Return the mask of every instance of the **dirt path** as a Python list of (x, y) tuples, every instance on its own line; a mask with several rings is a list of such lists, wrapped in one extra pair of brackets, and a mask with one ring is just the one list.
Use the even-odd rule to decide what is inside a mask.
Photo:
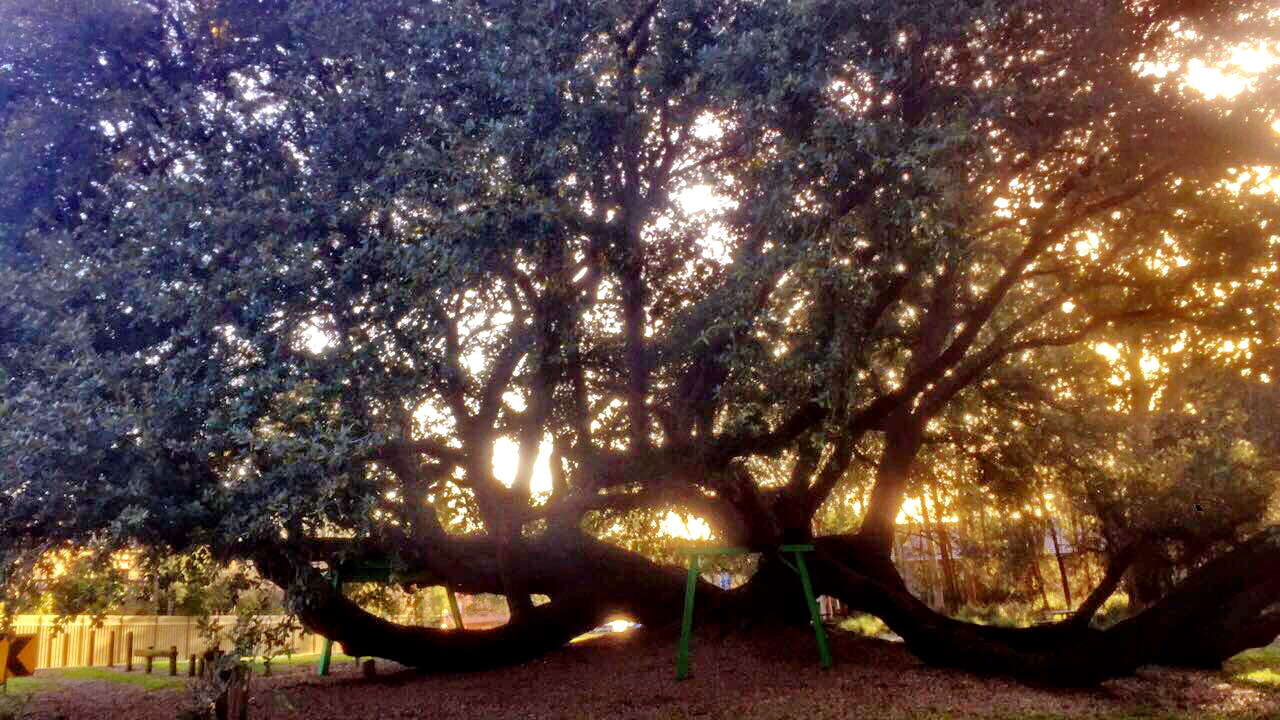
[[(271, 678), (255, 678), (254, 718), (307, 719), (430, 718), (434, 720), (533, 719), (565, 718), (569, 720), (723, 718), (746, 720), (889, 718), (1035, 718), (1205, 717), (1280, 718), (1280, 694), (1229, 683), (1218, 673), (1152, 669), (1093, 691), (1036, 690), (1007, 681), (924, 667), (898, 644), (843, 634), (832, 639), (837, 667), (825, 672), (818, 670), (812, 635), (799, 631), (764, 636), (698, 637), (694, 645), (693, 677), (681, 683), (674, 682), (674, 639), (635, 632), (574, 645), (528, 665), (488, 673), (427, 676), (380, 662), (380, 677), (365, 680), (349, 662), (339, 666), (331, 677), (317, 678), (308, 667), (296, 667)], [(36, 695), (28, 708), (33, 718), (172, 720), (185, 697), (182, 691), (144, 689), (107, 682), (85, 682)]]

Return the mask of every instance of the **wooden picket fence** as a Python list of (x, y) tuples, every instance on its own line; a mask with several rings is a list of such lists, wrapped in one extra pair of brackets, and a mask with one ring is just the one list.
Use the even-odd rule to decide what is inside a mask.
[[(15, 618), (14, 633), (36, 635), (38, 644), (37, 669), (123, 665), (126, 660), (126, 634), (133, 633), (134, 650), (153, 648), (166, 650), (176, 646), (179, 659), (210, 649), (199, 635), (196, 618), (180, 616), (104, 616), (97, 625), (90, 617), (73, 617), (57, 631), (54, 615), (20, 615)], [(313, 633), (297, 632), (291, 644), (297, 654), (319, 652), (324, 638)], [(225, 628), (234, 623), (236, 617), (228, 615), (210, 618)], [(280, 623), (285, 616), (267, 616)]]
[[(196, 618), (184, 616), (133, 616), (111, 615), (102, 617), (96, 625), (88, 615), (70, 618), (57, 632), (56, 615), (17, 615), (13, 628), (16, 634), (32, 634), (38, 638), (37, 669), (123, 665), (126, 661), (126, 634), (133, 633), (133, 650), (177, 648), (177, 657), (182, 660), (210, 649), (199, 634)], [(295, 633), (290, 643), (295, 654), (319, 653), (323, 647), (324, 637), (303, 630)], [(498, 626), (507, 620), (505, 614), (463, 611), (465, 626), (475, 629)], [(222, 628), (230, 627), (235, 621), (235, 615), (211, 617)], [(415, 617), (391, 618), (396, 622), (415, 623)], [(284, 616), (265, 616), (267, 620), (284, 621)]]

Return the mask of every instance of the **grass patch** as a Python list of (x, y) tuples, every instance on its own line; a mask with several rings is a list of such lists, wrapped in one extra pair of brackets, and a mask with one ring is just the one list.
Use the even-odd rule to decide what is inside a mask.
[(1092, 627), (1106, 629), (1125, 619), (1130, 616), (1129, 599), (1125, 593), (1119, 592), (1108, 598), (1095, 614), (1091, 622)]
[(70, 669), (46, 670), (30, 677), (10, 678), (7, 684), (8, 693), (16, 695), (28, 695), (58, 690), (62, 686), (73, 683), (87, 681), (116, 683), (137, 686), (149, 691), (183, 687), (185, 676), (171, 677), (166, 673), (148, 675), (140, 672), (128, 673), (108, 668), (72, 668)]
[(878, 617), (864, 614), (851, 614), (850, 616), (841, 620), (837, 625), (840, 630), (857, 633), (869, 637), (877, 637), (891, 631)]
[[(321, 653), (307, 653), (305, 654), (295, 654), (291, 656), (279, 656), (270, 661), (273, 671), (288, 667), (307, 666), (318, 667)], [(331, 668), (343, 664), (354, 664), (356, 658), (336, 651), (331, 654)], [(254, 658), (249, 662), (255, 672), (262, 674), (264, 667), (263, 658)]]
[(57, 671), (60, 679), (68, 681), (93, 681), (108, 682), (138, 686), (148, 690), (170, 689), (183, 686), (186, 678), (181, 675), (174, 677), (168, 675), (167, 666), (162, 673), (154, 672), (150, 675), (137, 671), (127, 673), (107, 668), (75, 668)]
[(1280, 646), (1269, 646), (1262, 648), (1256, 648), (1243, 652), (1224, 663), (1224, 672), (1230, 681), (1272, 691), (1280, 691)]
[[(318, 667), (321, 653), (296, 653), (290, 656), (277, 656), (271, 662), (273, 672), (289, 667), (306, 666)], [(339, 666), (344, 663), (353, 664), (357, 658), (335, 651), (331, 654), (331, 667)], [(262, 674), (266, 665), (261, 657), (255, 657), (251, 659), (246, 658), (254, 672)], [(189, 673), (189, 661), (179, 661), (178, 666), (178, 674), (184, 676)], [(163, 671), (167, 673), (167, 660)]]
[(29, 695), (58, 687), (60, 683), (52, 679), (45, 673), (40, 676), (14, 677), (7, 678), (6, 693), (12, 695)]
[[(25, 696), (57, 690), (68, 684), (79, 682), (106, 682), (136, 686), (148, 691), (182, 688), (187, 681), (189, 661), (178, 662), (178, 676), (168, 676), (168, 662), (156, 663), (153, 674), (148, 675), (140, 669), (127, 673), (122, 670), (102, 667), (40, 670), (36, 675), (25, 677), (10, 677), (7, 683), (7, 694), (11, 696)], [(309, 653), (277, 658), (272, 661), (273, 672), (289, 667), (318, 665), (320, 653)], [(356, 658), (336, 652), (332, 656), (332, 667), (339, 668), (344, 664), (353, 665)], [(255, 673), (262, 674), (265, 666), (259, 657), (249, 663)], [(0, 720), (5, 717), (0, 712)]]
[(961, 608), (955, 615), (957, 619), (967, 622), (984, 625), (1007, 627), (1026, 627), (1040, 621), (1040, 614), (1029, 606), (1014, 604), (1002, 604), (987, 606), (974, 606)]

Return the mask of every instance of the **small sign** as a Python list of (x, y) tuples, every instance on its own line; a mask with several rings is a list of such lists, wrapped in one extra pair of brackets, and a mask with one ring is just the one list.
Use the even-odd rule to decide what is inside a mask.
[(9, 636), (0, 640), (0, 658), (3, 662), (0, 666), (0, 683), (6, 682), (9, 677), (24, 677), (32, 675), (36, 668), (38, 643), (35, 634)]

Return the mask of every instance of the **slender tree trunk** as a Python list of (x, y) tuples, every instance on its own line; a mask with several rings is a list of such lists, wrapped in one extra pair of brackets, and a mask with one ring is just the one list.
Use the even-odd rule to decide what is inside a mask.
[(956, 558), (957, 574), (961, 591), (961, 606), (975, 602), (975, 578), (972, 557), (962, 551), (973, 547), (972, 538), (972, 513), (964, 512), (957, 515), (961, 520), (958, 529), (956, 541)]
[[(939, 547), (940, 561), (942, 569), (944, 582), (944, 603), (948, 613), (954, 613), (958, 608), (960, 601), (960, 589), (951, 549), (951, 544), (949, 534), (946, 528), (941, 506), (937, 500), (937, 494), (932, 482), (928, 483), (926, 491), (934, 507), (934, 527)], [(922, 505), (926, 504), (922, 493)]]
[(1040, 569), (1040, 562), (1039, 547), (1037, 547), (1037, 552), (1031, 561), (1030, 575), (1033, 581), (1033, 586), (1038, 589), (1042, 600), (1042, 610), (1047, 612), (1051, 607), (1047, 594), (1046, 585)]
[(1063, 589), (1066, 609), (1071, 609), (1073, 604), (1068, 574), (1063, 556), (1055, 523), (1042, 493), (1039, 497), (1042, 510), (1044, 514), (1053, 547)]
[(1106, 601), (1115, 591), (1120, 584), (1126, 572), (1141, 549), (1141, 543), (1134, 543), (1114, 555), (1100, 583), (1084, 600), (1072, 616), (1072, 620), (1078, 624), (1087, 625), (1096, 613)]
[(1054, 530), (1052, 521), (1050, 521), (1050, 530), (1063, 589), (1066, 609), (1071, 609), (1074, 605), (1072, 597), (1067, 567), (1058, 540), (1056, 530)]
[(1085, 527), (1078, 514), (1073, 510), (1070, 514), (1077, 557), (1083, 569), (1087, 585), (1091, 587), (1095, 585), (1092, 565), (1093, 561), (1091, 555), (1083, 551), (1085, 545)]

